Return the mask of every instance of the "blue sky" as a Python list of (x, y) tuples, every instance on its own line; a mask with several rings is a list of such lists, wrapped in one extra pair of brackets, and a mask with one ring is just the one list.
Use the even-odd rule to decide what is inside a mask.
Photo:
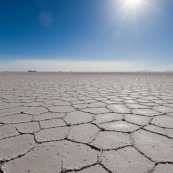
[[(0, 70), (25, 70), (24, 68), (34, 69), (45, 71), (54, 70), (62, 68), (61, 70), (74, 70), (78, 71), (79, 64), (83, 62), (82, 69), (93, 71), (94, 67), (90, 69), (88, 65), (93, 62), (99, 71), (117, 71), (117, 66), (119, 71), (151, 69), (152, 70), (164, 70), (173, 68), (173, 44), (173, 0), (138, 0), (141, 2), (132, 6), (125, 0), (0, 0)], [(59, 64), (60, 61), (63, 66), (56, 68), (50, 68), (51, 64)], [(109, 69), (109, 65), (113, 63), (115, 66)], [(49, 63), (49, 68), (45, 66)], [(104, 62), (106, 67), (103, 67)], [(35, 65), (37, 61), (38, 66)], [(129, 64), (126, 66), (123, 64)]]

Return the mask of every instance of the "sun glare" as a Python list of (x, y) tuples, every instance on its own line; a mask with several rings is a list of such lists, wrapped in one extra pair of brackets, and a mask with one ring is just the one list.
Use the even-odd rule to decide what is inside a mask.
[(126, 0), (129, 5), (134, 5), (135, 6), (140, 4), (140, 2), (141, 4), (143, 0)]
[(127, 7), (127, 8), (131, 7), (136, 8), (140, 7), (145, 4), (144, 3), (145, 0), (125, 0), (125, 4)]

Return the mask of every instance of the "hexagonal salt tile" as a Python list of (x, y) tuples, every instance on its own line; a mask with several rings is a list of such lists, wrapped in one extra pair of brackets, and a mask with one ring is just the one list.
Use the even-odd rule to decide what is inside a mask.
[(166, 136), (171, 137), (169, 138), (173, 138), (173, 129), (164, 129), (166, 134)]
[(15, 124), (15, 126), (18, 130), (20, 133), (34, 133), (40, 130), (39, 123), (37, 122), (31, 122), (27, 123)]
[(52, 141), (64, 139), (68, 133), (68, 129), (70, 128), (66, 127), (57, 127), (55, 128), (45, 129), (40, 131), (36, 133), (35, 132), (35, 137), (38, 142)]
[(146, 125), (149, 123), (149, 122), (151, 118), (149, 117), (139, 115), (131, 114), (126, 114), (125, 116), (125, 120), (131, 123), (132, 123), (139, 125), (143, 125), (141, 126)]
[(28, 109), (28, 107), (15, 107), (17, 108), (12, 108), (0, 110), (0, 117), (10, 115), (18, 114)]
[(61, 118), (65, 117), (65, 113), (53, 113), (50, 112), (42, 114), (35, 116), (34, 116), (33, 120), (39, 121), (52, 119), (55, 118)]
[(160, 135), (142, 130), (138, 130), (140, 131), (134, 132), (133, 136), (136, 147), (142, 152), (153, 160), (157, 162), (164, 162), (168, 161), (173, 162), (173, 140)]
[(100, 130), (97, 127), (91, 124), (81, 124), (83, 125), (72, 126), (70, 130), (70, 132), (68, 136), (69, 139), (80, 142), (87, 143), (91, 142), (94, 138), (98, 132)]
[(120, 131), (125, 132), (131, 132), (136, 130), (141, 127), (138, 126), (130, 123), (129, 123), (125, 121), (115, 121), (113, 122), (101, 124), (97, 124), (100, 125), (98, 126), (105, 129), (106, 130)]
[(153, 108), (153, 109), (159, 112), (164, 113), (172, 113), (173, 112), (173, 108), (165, 106), (156, 106), (154, 107)]
[(85, 109), (80, 109), (83, 111), (88, 113), (97, 114), (108, 113), (111, 111), (106, 108), (87, 108)]
[(31, 103), (27, 103), (26, 106), (31, 107), (41, 107), (45, 105), (43, 102), (39, 102), (35, 101)]
[(145, 130), (146, 128), (146, 130), (160, 134), (166, 135), (165, 130), (165, 129), (158, 127), (154, 125), (148, 125), (144, 127)]
[(140, 108), (144, 109), (151, 108), (149, 106), (145, 106), (140, 104), (126, 104), (127, 107), (131, 109), (140, 109)]
[(91, 144), (97, 147), (97, 148), (104, 149), (116, 149), (121, 147), (125, 147), (126, 146), (131, 145), (130, 138), (128, 134), (126, 134), (119, 132), (99, 132), (98, 136), (96, 138)]
[(66, 113), (75, 111), (75, 109), (71, 106), (55, 106), (47, 108), (52, 112), (62, 113)]
[(10, 160), (11, 159), (26, 153), (28, 151), (35, 146), (34, 136), (32, 135), (26, 134), (28, 135), (21, 135), (0, 140), (0, 149), (1, 147), (0, 154), (0, 161)]
[(30, 108), (24, 111), (23, 112), (27, 114), (37, 115), (48, 112), (48, 110), (44, 107), (28, 107)]
[(88, 109), (89, 108), (99, 108), (107, 106), (106, 105), (106, 104), (99, 102), (95, 102), (97, 103), (93, 103), (87, 104)]
[(125, 147), (127, 148), (120, 149), (116, 151), (107, 151), (103, 152), (102, 161), (105, 166), (111, 171), (114, 173), (142, 173), (147, 172), (150, 170), (154, 167), (154, 163), (150, 161), (145, 157), (138, 152), (137, 150), (132, 147)]
[(19, 134), (15, 127), (12, 125), (5, 125), (1, 127), (0, 128), (0, 139), (1, 139), (9, 137), (15, 136)]
[(32, 121), (33, 117), (32, 115), (22, 114), (15, 114), (17, 115), (13, 115), (2, 117), (0, 117), (0, 122), (3, 123), (8, 124), (12, 124), (19, 123), (28, 122)]
[(98, 153), (94, 150), (87, 146), (66, 141), (60, 141), (56, 142), (51, 142), (44, 144), (39, 145), (30, 152), (28, 153), (24, 156), (15, 160), (13, 160), (5, 164), (5, 166), (8, 172), (13, 173), (17, 172), (20, 173), (29, 172), (38, 173), (49, 172), (54, 173), (61, 172), (61, 166), (65, 169), (80, 169), (87, 166), (97, 162), (97, 159)]
[(173, 165), (171, 164), (161, 164), (157, 165), (158, 166), (154, 169), (153, 173), (172, 173), (173, 171)]
[(92, 114), (86, 113), (79, 111), (74, 111), (76, 112), (68, 113), (67, 116), (63, 119), (69, 124), (78, 124), (90, 122), (93, 120)]
[(95, 115), (95, 121), (92, 122), (94, 123), (98, 124), (96, 123), (101, 123), (113, 121), (118, 120), (122, 120), (123, 116), (122, 114), (112, 113), (108, 113), (104, 114), (101, 114)]
[(52, 119), (48, 120), (40, 121), (40, 125), (42, 129), (56, 127), (61, 127), (66, 126), (66, 123), (61, 119)]
[(93, 166), (88, 168), (83, 169), (80, 171), (74, 171), (76, 172), (73, 171), (72, 173), (77, 173), (75, 172), (80, 173), (108, 173), (102, 166), (98, 165), (95, 165), (97, 166)]
[(164, 115), (155, 117), (154, 118), (151, 122), (152, 124), (162, 127), (169, 128), (173, 128), (173, 117), (165, 116), (167, 115)]
[(132, 112), (133, 114), (137, 114), (151, 117), (157, 115), (161, 114), (160, 113), (151, 109), (133, 109)]
[(124, 114), (127, 113), (131, 113), (131, 110), (124, 105), (122, 104), (116, 104), (112, 105), (108, 105), (108, 108), (114, 112), (116, 113), (120, 113)]

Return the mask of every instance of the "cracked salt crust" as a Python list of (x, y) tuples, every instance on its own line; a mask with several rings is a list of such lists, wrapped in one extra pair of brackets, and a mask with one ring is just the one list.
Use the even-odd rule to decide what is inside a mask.
[(172, 173), (173, 165), (173, 128), (172, 124), (173, 118), (173, 90), (172, 86), (173, 80), (172, 74), (142, 73), (81, 73), (40, 73), (36, 74), (22, 73), (0, 73), (0, 173), (23, 173), (27, 172), (34, 173), (41, 173), (45, 172), (58, 173), (76, 172), (83, 173), (135, 173)]

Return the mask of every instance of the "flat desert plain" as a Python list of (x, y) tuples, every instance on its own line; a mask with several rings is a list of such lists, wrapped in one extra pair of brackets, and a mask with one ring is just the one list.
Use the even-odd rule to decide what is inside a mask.
[(0, 173), (64, 173), (68, 172), (77, 173), (173, 173), (173, 73), (59, 73), (22, 73), (0, 72)]

